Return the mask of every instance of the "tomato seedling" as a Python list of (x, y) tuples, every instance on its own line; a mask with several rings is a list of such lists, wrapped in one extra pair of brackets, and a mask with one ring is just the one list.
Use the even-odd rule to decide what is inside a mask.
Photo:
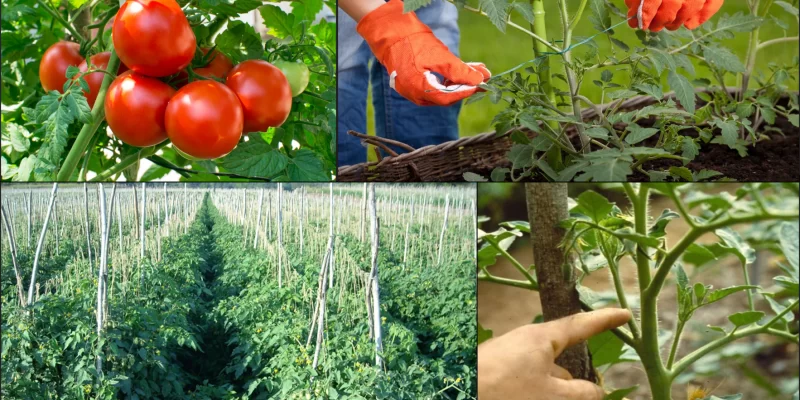
[[(491, 60), (485, 60), (494, 77), (466, 104), (486, 98), (493, 103), (506, 106), (491, 120), (497, 135), (507, 135), (513, 144), (502, 164), (463, 175), (466, 180), (518, 181), (523, 180), (619, 182), (631, 179), (657, 181), (700, 181), (728, 176), (738, 180), (760, 180), (771, 170), (758, 161), (745, 159), (749, 154), (781, 160), (780, 146), (770, 147), (770, 140), (796, 146), (799, 122), (797, 46), (797, 3), (780, 1), (728, 1), (714, 18), (694, 30), (636, 31), (636, 37), (621, 34), (633, 20), (620, 7), (621, 0), (532, 1), (480, 0), (477, 7), (462, 0), (451, 0), (461, 11), (483, 15), (502, 32), (513, 29), (533, 39), (533, 57), (520, 57), (515, 67), (502, 71), (494, 69)], [(792, 168), (775, 174), (783, 181), (798, 179), (795, 155)], [(732, 50), (732, 39), (750, 42), (743, 56)], [(756, 63), (774, 51), (788, 51), (793, 57), (778, 58)], [(406, 12), (430, 3), (425, 0), (404, 1)], [(748, 175), (737, 168), (737, 162), (765, 172)], [(632, 104), (625, 101), (637, 96), (646, 96)], [(488, 46), (484, 43), (472, 43), (468, 46)], [(627, 4), (642, 4), (637, 0)]]

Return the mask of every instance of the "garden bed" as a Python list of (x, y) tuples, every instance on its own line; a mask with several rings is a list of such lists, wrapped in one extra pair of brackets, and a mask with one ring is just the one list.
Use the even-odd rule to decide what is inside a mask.
[[(466, 181), (464, 174), (469, 172), (489, 179), (496, 168), (511, 168), (512, 164), (507, 154), (513, 144), (510, 131), (504, 134), (492, 132), (432, 146), (428, 146), (402, 154), (385, 157), (378, 161), (340, 167), (337, 176), (338, 181)], [(742, 158), (737, 151), (721, 144), (703, 143), (697, 156), (685, 166), (694, 173), (706, 170), (722, 173), (712, 179), (723, 178), (740, 181), (770, 181), (779, 182), (800, 180), (800, 130), (783, 117), (778, 116), (773, 126), (762, 125), (760, 133), (764, 136), (755, 146), (747, 146), (748, 155)], [(672, 167), (684, 166), (681, 160), (661, 159), (643, 163), (644, 171), (667, 171)], [(637, 96), (623, 102), (618, 110), (625, 111), (637, 110), (657, 102), (654, 98), (647, 96)], [(362, 138), (362, 142), (383, 147), (396, 144), (374, 137), (369, 137), (353, 132), (352, 135)], [(640, 172), (635, 172), (627, 178), (631, 181), (650, 181), (649, 176)], [(595, 109), (584, 110), (583, 121), (589, 121), (597, 117)], [(539, 172), (524, 180), (533, 181), (548, 181), (544, 175)], [(657, 122), (655, 118), (639, 121), (641, 127), (651, 127)], [(515, 132), (523, 132), (528, 138), (534, 138), (537, 134), (519, 127)], [(570, 130), (572, 143), (578, 148), (580, 143), (574, 130)], [(647, 146), (653, 146), (660, 135), (656, 135), (641, 144)], [(686, 129), (681, 135), (696, 137), (697, 133), (692, 129)], [(599, 108), (604, 110), (612, 105), (606, 105)], [(713, 137), (721, 134), (716, 129)]]

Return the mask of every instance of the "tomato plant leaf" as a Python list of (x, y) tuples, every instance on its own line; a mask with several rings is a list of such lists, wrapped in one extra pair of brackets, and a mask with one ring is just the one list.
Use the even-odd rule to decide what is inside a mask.
[(663, 90), (659, 86), (652, 84), (637, 84), (632, 87), (638, 90), (643, 93), (649, 95), (657, 100), (661, 100), (664, 96)]
[(492, 338), (493, 336), (493, 331), (488, 329), (484, 329), (480, 323), (478, 323), (478, 332), (477, 343), (480, 344)]
[(738, 327), (749, 325), (755, 323), (759, 321), (764, 317), (765, 313), (758, 311), (746, 311), (732, 314), (728, 316), (729, 321)]
[(516, 1), (511, 4), (512, 9), (516, 10), (529, 24), (534, 24), (534, 15), (531, 3), (520, 1)]
[(721, 68), (729, 72), (736, 73), (741, 73), (745, 72), (745, 67), (736, 55), (729, 50), (723, 47), (718, 47), (706, 46), (703, 53), (706, 61), (717, 68)]
[(632, 144), (636, 144), (649, 138), (659, 132), (659, 130), (654, 128), (644, 128), (635, 123), (630, 123), (626, 129), (630, 132), (625, 138), (625, 142)]
[[(260, 58), (264, 52), (260, 37), (255, 31), (253, 27), (240, 21), (232, 21), (228, 23), (228, 28), (215, 39), (215, 44), (220, 51), (229, 56), (234, 63), (239, 63), (246, 60)], [(276, 7), (274, 6), (264, 6), (267, 7)]]
[(311, 150), (305, 149), (299, 149), (289, 162), (288, 169), (288, 177), (293, 181), (305, 182), (308, 181), (327, 181), (330, 179), (324, 171), (320, 160)]
[(505, 32), (506, 25), (508, 18), (508, 4), (507, 0), (479, 0), (480, 7), (487, 15), (492, 24), (494, 24), (501, 32)]
[(404, 0), (404, 12), (408, 12), (415, 11), (420, 8), (429, 5), (431, 2), (431, 0)]
[(656, 220), (651, 227), (649, 231), (649, 235), (655, 237), (662, 237), (666, 235), (666, 231), (665, 230), (668, 223), (673, 219), (680, 218), (679, 214), (669, 209), (664, 209), (662, 213)]
[(796, 280), (800, 277), (800, 228), (797, 223), (791, 223), (787, 222), (782, 224), (780, 230), (779, 243), (781, 250), (790, 266), (792, 268), (790, 269), (783, 268), (790, 276)]
[(250, 140), (239, 144), (233, 151), (222, 159), (222, 167), (231, 172), (246, 176), (271, 178), (285, 169), (289, 161), (287, 157), (279, 150), (274, 148), (263, 140), (260, 135), (250, 135)]
[(577, 207), (573, 208), (572, 211), (573, 212), (585, 215), (595, 222), (598, 223), (607, 217), (613, 208), (615, 206), (608, 201), (605, 197), (596, 192), (591, 190), (587, 190), (580, 194), (576, 199)]
[(593, 127), (583, 131), (586, 135), (592, 138), (604, 140), (608, 140), (609, 136), (609, 132), (606, 128), (600, 127)]
[(736, 232), (729, 228), (715, 230), (715, 234), (721, 239), (722, 239), (726, 246), (732, 253), (738, 257), (743, 265), (749, 264), (755, 261), (755, 250)]
[(619, 338), (609, 331), (605, 331), (588, 339), (587, 344), (592, 356), (592, 365), (596, 368), (606, 365), (613, 365), (620, 362), (620, 357), (623, 353), (623, 346), (624, 344)]
[(279, 37), (284, 38), (297, 36), (297, 30), (298, 26), (294, 14), (288, 14), (282, 10), (279, 6), (275, 5), (267, 4), (258, 9), (264, 20), (264, 24)]
[(488, 182), (488, 179), (478, 174), (471, 172), (465, 172), (463, 175), (464, 180), (468, 182)]
[[(787, 307), (781, 304), (777, 301), (770, 295), (765, 295), (764, 297), (769, 304), (771, 308), (776, 315), (786, 310)], [(787, 323), (792, 322), (794, 318), (794, 314), (791, 312), (787, 312), (780, 318)]]
[(741, 291), (754, 289), (758, 289), (758, 286), (748, 285), (740, 285), (738, 286), (733, 286), (711, 291), (708, 294), (704, 301), (700, 304), (705, 305), (711, 304), (720, 300), (730, 295)]
[(604, 400), (624, 400), (626, 396), (632, 393), (637, 390), (639, 386), (638, 385), (623, 389), (618, 389), (611, 392), (605, 395)]
[[(611, 27), (611, 21), (607, 6), (604, 0), (591, 0), (590, 4), (591, 14), (589, 19), (592, 23), (597, 31), (604, 31)], [(613, 31), (608, 33), (610, 34), (614, 32)]]
[(668, 82), (670, 86), (675, 93), (676, 97), (685, 110), (690, 114), (694, 114), (696, 107), (696, 100), (694, 88), (687, 78), (671, 70), (668, 72)]
[(512, 230), (516, 230), (525, 233), (531, 233), (529, 221), (506, 221), (499, 224), (501, 226)]

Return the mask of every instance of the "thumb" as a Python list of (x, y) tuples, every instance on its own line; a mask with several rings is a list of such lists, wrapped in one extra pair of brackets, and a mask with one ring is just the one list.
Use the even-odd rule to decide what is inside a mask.
[(569, 400), (603, 400), (605, 394), (602, 388), (591, 382), (579, 379), (570, 380), (554, 379), (553, 383), (555, 393), (557, 393), (561, 398)]

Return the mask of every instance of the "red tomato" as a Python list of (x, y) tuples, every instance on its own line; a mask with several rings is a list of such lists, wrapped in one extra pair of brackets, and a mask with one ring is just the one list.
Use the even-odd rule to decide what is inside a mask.
[(106, 120), (109, 126), (117, 138), (130, 145), (138, 147), (145, 147), (154, 145), (164, 141), (167, 137), (165, 126), (165, 112), (170, 99), (175, 93), (174, 89), (159, 80), (129, 71), (116, 78), (108, 88), (104, 105)]
[[(233, 64), (227, 56), (216, 50), (212, 56), (213, 58), (208, 65), (194, 69), (194, 72), (199, 75), (208, 78), (217, 78), (224, 81), (225, 77), (232, 68)], [(173, 83), (179, 88), (182, 87), (189, 82), (189, 77), (187, 71), (182, 69)], [(206, 55), (210, 49), (208, 48), (203, 48), (202, 50)]]
[(248, 60), (237, 65), (227, 74), (226, 85), (234, 91), (241, 101), (244, 113), (244, 132), (257, 132), (264, 131), (270, 127), (278, 127), (286, 120), (291, 110), (292, 100), (291, 88), (287, 79), (280, 69), (267, 62), (260, 60)]
[(69, 66), (79, 66), (84, 59), (80, 54), (80, 45), (73, 42), (61, 41), (54, 44), (46, 50), (42, 57), (39, 70), (39, 78), (44, 89), (48, 92), (54, 90), (62, 92), (63, 86), (66, 81), (66, 71)]
[[(194, 71), (198, 74), (205, 77), (216, 77), (224, 80), (228, 73), (233, 68), (233, 64), (229, 58), (217, 50), (215, 50), (211, 56), (211, 60), (207, 66), (195, 69)], [(203, 53), (207, 54), (210, 49), (203, 49)]]
[(167, 134), (176, 148), (192, 157), (200, 159), (213, 159), (221, 157), (227, 154), (235, 148), (241, 138), (243, 123), (243, 111), (240, 103), (233, 91), (219, 82), (208, 80), (203, 80), (189, 83), (178, 91), (169, 102), (166, 112), (166, 128)]
[[(83, 92), (86, 98), (90, 107), (93, 107), (104, 78), (106, 74), (102, 72), (93, 72), (83, 76), (89, 87), (89, 92)], [(89, 62), (97, 69), (107, 69), (109, 58), (110, 60), (110, 52), (101, 52), (90, 57)], [(88, 71), (89, 67), (85, 59), (79, 66), (80, 71), (84, 72)], [(121, 73), (127, 71), (128, 69), (124, 64), (120, 64), (117, 73)]]
[(120, 9), (114, 21), (112, 36), (116, 51), (122, 62), (137, 73), (155, 77), (161, 77), (174, 74), (189, 65), (195, 53), (196, 39), (182, 10), (175, 0), (127, 0)]

